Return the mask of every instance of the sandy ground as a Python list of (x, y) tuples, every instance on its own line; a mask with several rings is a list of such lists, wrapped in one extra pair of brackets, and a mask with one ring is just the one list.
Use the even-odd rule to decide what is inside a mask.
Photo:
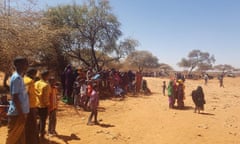
[[(100, 125), (90, 126), (86, 125), (89, 112), (85, 112), (81, 110), (77, 110), (70, 106), (60, 103), (58, 114), (57, 132), (60, 134), (55, 137), (46, 137), (49, 144), (148, 144), (174, 144), (178, 143), (185, 144), (215, 144), (240, 144), (240, 117), (239, 113), (240, 109), (240, 96), (239, 85), (240, 78), (225, 78), (224, 81), (225, 88), (220, 88), (217, 79), (210, 80), (207, 86), (203, 85), (203, 80), (188, 80), (184, 83), (186, 87), (185, 91), (186, 95), (185, 103), (186, 107), (184, 110), (170, 109), (168, 107), (168, 100), (167, 96), (163, 96), (161, 92), (162, 81), (168, 79), (154, 78), (146, 78), (149, 86), (153, 93), (151, 96), (128, 96), (122, 101), (116, 99), (100, 101), (99, 115)], [(196, 88), (198, 85), (202, 85), (205, 93), (206, 103), (204, 113), (200, 114), (194, 113), (194, 105), (190, 95), (192, 90)], [(6, 139), (7, 129), (5, 125), (0, 128), (0, 144), (4, 144)]]

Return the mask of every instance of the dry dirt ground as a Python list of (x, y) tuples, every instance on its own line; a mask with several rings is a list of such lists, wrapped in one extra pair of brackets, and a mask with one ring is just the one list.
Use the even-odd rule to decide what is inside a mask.
[[(170, 109), (168, 107), (168, 97), (162, 95), (162, 81), (166, 80), (168, 83), (168, 79), (154, 78), (146, 78), (149, 86), (153, 93), (151, 96), (133, 96), (129, 95), (125, 99), (121, 101), (117, 99), (107, 100), (100, 100), (99, 115), (100, 125), (90, 126), (86, 125), (89, 112), (85, 112), (81, 110), (77, 110), (70, 106), (60, 103), (59, 105), (57, 129), (58, 135), (54, 137), (47, 136), (48, 142), (50, 144), (174, 144), (178, 143), (185, 144), (240, 144), (240, 114), (240, 95), (239, 84), (240, 78), (225, 78), (224, 81), (225, 88), (220, 88), (217, 79), (210, 80), (207, 86), (205, 86), (203, 80), (187, 80), (185, 83), (186, 88), (185, 89), (186, 96), (185, 103), (186, 107), (184, 110)], [(194, 105), (190, 95), (192, 90), (196, 88), (198, 85), (202, 85), (205, 93), (206, 103), (204, 113), (200, 114), (194, 113)], [(6, 139), (7, 129), (5, 125), (0, 128), (0, 144), (4, 144)]]

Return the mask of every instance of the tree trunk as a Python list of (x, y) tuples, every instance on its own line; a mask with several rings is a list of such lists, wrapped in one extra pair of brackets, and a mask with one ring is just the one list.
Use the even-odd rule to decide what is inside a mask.
[(97, 71), (99, 71), (99, 67), (97, 57), (96, 59), (96, 54), (94, 48), (94, 43), (92, 43), (91, 48), (92, 54), (93, 60), (92, 58), (93, 64), (91, 65), (95, 68), (96, 68)]

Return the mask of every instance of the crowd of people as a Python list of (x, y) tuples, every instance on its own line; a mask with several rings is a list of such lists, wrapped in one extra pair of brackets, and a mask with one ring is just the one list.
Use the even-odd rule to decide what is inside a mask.
[(37, 77), (38, 70), (34, 68), (28, 66), (28, 60), (23, 57), (16, 57), (14, 60), (15, 71), (12, 75), (10, 79), (10, 95), (9, 108), (7, 113), (8, 117), (8, 133), (6, 141), (6, 144), (13, 144), (17, 143), (22, 144), (38, 144), (43, 140), (46, 133), (46, 124), (47, 118), (49, 118), (48, 127), (48, 134), (56, 135), (56, 120), (57, 98), (57, 90), (55, 78), (51, 76), (50, 72), (47, 70), (40, 71), (40, 77)]
[[(184, 83), (185, 79), (179, 72), (178, 74), (176, 74), (174, 78), (169, 81), (168, 86), (166, 86), (166, 81), (163, 81), (162, 90), (163, 90), (163, 94), (165, 97), (165, 89), (167, 89), (167, 91), (169, 102), (169, 108), (174, 108), (183, 109), (184, 107), (185, 91), (185, 87)], [(204, 94), (203, 89), (201, 86), (198, 86), (196, 90), (193, 90), (191, 96), (192, 96), (192, 100), (195, 106), (194, 111), (199, 113), (204, 110), (204, 104), (206, 103)], [(207, 85), (208, 80), (208, 76), (206, 73), (203, 78), (205, 82), (205, 85)], [(177, 103), (176, 107), (175, 104), (175, 103)], [(221, 82), (220, 85), (221, 87)]]
[(169, 102), (169, 108), (175, 108), (175, 104), (177, 101), (177, 105), (176, 108), (183, 109), (184, 107), (184, 103), (185, 95), (184, 91), (185, 87), (182, 79), (177, 79), (179, 80), (170, 80), (168, 85), (167, 87)]
[(145, 94), (150, 94), (151, 92), (147, 85), (147, 82), (143, 78), (141, 71), (135, 73), (130, 70), (126, 72), (121, 72), (115, 69), (112, 69), (96, 71), (90, 67), (86, 69), (80, 68), (75, 69), (70, 65), (68, 65), (62, 74), (61, 79), (62, 86), (63, 90), (62, 92), (63, 97), (62, 99), (65, 103), (72, 104), (78, 108), (81, 107), (87, 110), (90, 97), (91, 90), (93, 84), (96, 84), (99, 90), (99, 94), (101, 98), (110, 97), (114, 96), (123, 98), (128, 93), (134, 93), (134, 94), (142, 92)]
[[(67, 65), (61, 76), (61, 84), (57, 83), (55, 77), (47, 70), (39, 70), (28, 65), (28, 60), (23, 57), (16, 57), (13, 62), (15, 69), (10, 79), (10, 96), (9, 105), (7, 113), (8, 119), (8, 133), (6, 141), (6, 144), (13, 144), (17, 143), (26, 144), (38, 144), (45, 139), (46, 134), (51, 135), (57, 135), (56, 129), (58, 100), (60, 97), (63, 102), (74, 105), (77, 108), (83, 108), (83, 109), (91, 112), (87, 121), (87, 125), (99, 124), (97, 117), (98, 113), (99, 98), (109, 95), (123, 98), (125, 94), (130, 92), (135, 94), (136, 93), (144, 92), (144, 94), (150, 94), (151, 92), (147, 85), (147, 82), (143, 78), (140, 71), (135, 73), (130, 70), (127, 72), (120, 72), (114, 69), (96, 71), (92, 68), (85, 69), (75, 69), (71, 65)], [(47, 126), (49, 130), (45, 130)]]
[[(82, 109), (90, 112), (87, 125), (99, 125), (98, 116), (98, 111), (99, 99), (109, 96), (113, 96), (123, 98), (125, 94), (129, 93), (138, 94), (136, 93), (151, 94), (151, 92), (147, 85), (147, 81), (143, 79), (142, 71), (138, 71), (135, 73), (130, 70), (126, 72), (121, 72), (114, 69), (96, 71), (90, 67), (86, 69), (80, 68), (76, 69), (71, 65), (67, 65), (61, 76), (61, 84), (58, 84), (54, 76), (47, 70), (38, 70), (35, 68), (28, 66), (28, 60), (23, 57), (16, 57), (14, 60), (15, 71), (10, 78), (10, 91), (11, 99), (9, 102), (9, 108), (7, 113), (9, 122), (8, 123), (8, 135), (6, 140), (6, 144), (13, 144), (17, 143), (26, 144), (39, 144), (44, 139), (46, 134), (53, 135), (57, 135), (56, 128), (57, 120), (58, 96), (60, 96), (62, 101), (73, 106), (78, 109)], [(185, 79), (181, 74), (176, 74), (175, 78), (169, 81), (168, 86), (163, 80), (162, 91), (163, 95), (165, 95), (165, 89), (167, 92), (169, 103), (169, 108), (173, 108), (184, 109), (185, 87), (184, 83)], [(199, 86), (197, 89), (192, 91), (192, 99), (195, 105), (195, 112), (204, 110), (205, 99), (203, 89)], [(48, 130), (46, 130), (46, 122), (48, 119)], [(220, 80), (220, 86), (223, 87), (222, 80)], [(207, 81), (204, 76), (205, 83), (207, 86)]]

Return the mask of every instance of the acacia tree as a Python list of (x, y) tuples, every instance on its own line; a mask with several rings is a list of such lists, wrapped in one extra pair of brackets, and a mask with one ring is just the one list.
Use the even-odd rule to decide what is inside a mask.
[(120, 24), (118, 21), (116, 16), (112, 13), (111, 8), (108, 1), (104, 0), (101, 0), (97, 2), (94, 0), (90, 0), (81, 6), (75, 5), (77, 4), (72, 5), (60, 6), (51, 8), (45, 13), (45, 17), (46, 17), (50, 25), (59, 28), (66, 29), (69, 31), (63, 35), (61, 41), (62, 47), (65, 53), (72, 58), (75, 58), (79, 60), (85, 65), (94, 67), (98, 70), (109, 61), (118, 60), (125, 56), (129, 53), (135, 50), (137, 43), (136, 41), (131, 39), (127, 39), (118, 43), (117, 42), (122, 33), (119, 28), (120, 28)]
[(214, 65), (214, 69), (218, 70), (222, 72), (222, 74), (225, 74), (227, 72), (231, 72), (237, 69), (234, 68), (234, 67), (228, 64), (220, 64), (215, 66)]
[(207, 52), (203, 52), (199, 50), (193, 50), (188, 54), (188, 58), (182, 58), (182, 59), (178, 64), (180, 67), (189, 68), (189, 75), (194, 69), (203, 70), (208, 70), (213, 67), (212, 66), (212, 65), (215, 61), (215, 59), (213, 55), (211, 55)]
[(135, 51), (128, 55), (125, 61), (125, 63), (126, 63), (132, 67), (142, 71), (145, 68), (157, 68), (159, 66), (158, 59), (157, 57), (152, 55), (153, 54), (147, 51)]
[(159, 69), (165, 74), (170, 75), (170, 71), (171, 73), (174, 69), (169, 65), (165, 63), (160, 63), (159, 65)]

